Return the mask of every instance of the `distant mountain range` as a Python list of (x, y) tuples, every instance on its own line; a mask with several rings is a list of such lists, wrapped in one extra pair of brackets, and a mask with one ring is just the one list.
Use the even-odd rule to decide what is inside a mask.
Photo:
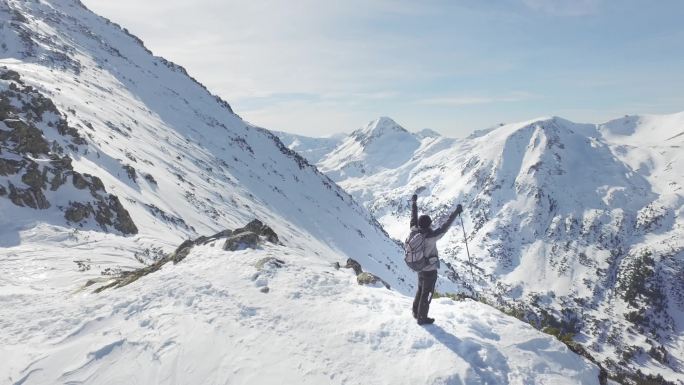
[[(681, 379), (684, 346), (684, 112), (670, 115), (627, 116), (602, 124), (579, 124), (557, 117), (543, 118), (476, 131), (466, 139), (453, 139), (430, 133), (412, 133), (385, 116), (342, 138), (336, 138), (337, 145), (325, 155), (309, 159), (360, 202), (378, 219), (391, 236), (399, 240), (407, 236), (410, 211), (409, 200), (414, 191), (419, 195), (419, 208), (440, 223), (459, 202), (466, 208), (463, 217), (474, 266), (468, 263), (460, 223), (452, 228), (440, 245), (442, 256), (448, 263), (441, 274), (464, 286), (463, 291), (480, 293), (484, 300), (497, 303), (542, 328), (553, 328), (580, 344), (613, 373), (643, 373)], [(310, 138), (297, 137), (297, 150), (306, 157)], [(286, 145), (292, 146), (291, 138), (280, 136)], [(333, 140), (329, 138), (325, 148), (333, 147)]]

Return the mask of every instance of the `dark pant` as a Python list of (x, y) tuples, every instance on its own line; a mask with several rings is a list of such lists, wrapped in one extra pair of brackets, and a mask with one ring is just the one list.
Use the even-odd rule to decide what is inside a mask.
[(422, 271), (418, 273), (418, 286), (413, 305), (413, 313), (415, 318), (419, 319), (423, 319), (427, 317), (431, 300), (433, 295), (438, 274), (436, 270), (432, 271)]

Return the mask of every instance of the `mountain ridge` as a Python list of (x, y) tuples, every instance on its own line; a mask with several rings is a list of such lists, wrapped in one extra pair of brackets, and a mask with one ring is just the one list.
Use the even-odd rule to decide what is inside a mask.
[(376, 167), (360, 161), (357, 167), (369, 171), (362, 175), (342, 175), (335, 173), (336, 165), (319, 162), (322, 171), (331, 173), (336, 181), (369, 209), (396, 240), (404, 238), (410, 209), (408, 199), (416, 191), (419, 196), (419, 207), (439, 223), (457, 203), (464, 203), (468, 245), (481, 278), (472, 277), (465, 255), (462, 229), (453, 229), (445, 236), (440, 254), (448, 264), (440, 274), (482, 293), (485, 299), (513, 311), (542, 328), (553, 327), (569, 333), (603, 364), (613, 378), (636, 378), (644, 373), (682, 381), (678, 375), (684, 344), (684, 323), (681, 318), (683, 302), (678, 299), (684, 289), (679, 280), (684, 255), (682, 209), (684, 203), (681, 147), (684, 138), (678, 134), (684, 127), (683, 112), (667, 115), (628, 116), (600, 124), (578, 124), (559, 117), (542, 117), (479, 131), (465, 139), (423, 141), (407, 161), (394, 168)]
[[(174, 64), (153, 56), (139, 41), (116, 25), (89, 12), (80, 2), (7, 2), (0, 7), (0, 14), (7, 16), (2, 33), (7, 44), (3, 49), (13, 60), (2, 60), (2, 65), (19, 74), (21, 81), (51, 100), (59, 116), (84, 138), (85, 145), (75, 149), (63, 146), (76, 172), (96, 176), (106, 190), (119, 198), (144, 237), (161, 235), (165, 231), (148, 232), (156, 227), (169, 229), (162, 237), (175, 242), (204, 233), (212, 233), (255, 217), (280, 224), (274, 217), (290, 217), (300, 228), (297, 232), (328, 240), (328, 247), (346, 250), (343, 254), (352, 255), (381, 275), (391, 266), (399, 247), (387, 239), (382, 228), (342, 190), (296, 153), (282, 145), (279, 139), (268, 131), (243, 122), (224, 101), (218, 99)], [(362, 243), (373, 241), (376, 246), (349, 251), (354, 244), (340, 238), (332, 227), (321, 227), (306, 218), (333, 218), (331, 222), (353, 229)], [(18, 216), (31, 219), (32, 209), (23, 209), (0, 197), (0, 204), (8, 219)], [(98, 230), (81, 221), (85, 214), (69, 215), (78, 229)], [(392, 274), (384, 277), (398, 288), (407, 287)], [(25, 229), (15, 223), (4, 222), (16, 235)], [(61, 204), (51, 206), (56, 216), (62, 214)], [(308, 189), (327, 198), (299, 193)], [(69, 225), (65, 217), (56, 225)], [(71, 71), (74, 75), (64, 76), (61, 71)], [(333, 210), (344, 211), (331, 217)], [(7, 87), (17, 83), (8, 79)], [(310, 185), (302, 190), (296, 185)], [(17, 178), (26, 173), (20, 169)], [(282, 184), (276, 186), (274, 176)]]

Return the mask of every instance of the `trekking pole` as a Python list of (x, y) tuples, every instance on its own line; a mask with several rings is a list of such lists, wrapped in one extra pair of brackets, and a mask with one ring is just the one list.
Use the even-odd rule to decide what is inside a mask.
[(471, 276), (471, 278), (474, 284), (474, 282), (473, 265), (468, 246), (466, 233), (463, 221), (462, 216), (463, 215), (459, 214), (464, 236), (464, 240), (468, 257), (469, 264)]

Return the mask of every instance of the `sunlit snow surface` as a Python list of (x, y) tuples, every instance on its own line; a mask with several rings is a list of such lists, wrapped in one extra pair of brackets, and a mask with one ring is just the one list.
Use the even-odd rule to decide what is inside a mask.
[[(439, 299), (433, 301), (431, 315), (438, 319), (434, 326), (418, 327), (409, 312), (412, 298), (384, 288), (358, 286), (351, 270), (337, 270), (308, 251), (282, 246), (271, 246), (258, 250), (223, 252), (220, 243), (195, 248), (181, 264), (168, 266), (126, 287), (97, 294), (78, 288), (90, 278), (97, 278), (100, 269), (125, 261), (129, 246), (116, 237), (88, 232), (66, 237), (57, 229), (42, 226), (25, 234), (24, 246), (12, 248), (1, 264), (3, 313), (0, 352), (3, 363), (0, 378), (8, 384), (300, 384), (598, 384), (598, 369), (554, 339), (483, 304)], [(270, 255), (286, 262), (282, 268), (269, 267), (257, 275), (256, 262)], [(91, 259), (93, 270), (77, 272), (73, 259)], [(271, 290), (262, 294), (263, 286)]]
[[(179, 67), (154, 56), (124, 30), (89, 12), (77, 1), (0, 2), (0, 65), (19, 72), (22, 80), (52, 100), (63, 115), (88, 140), (86, 145), (69, 153), (75, 170), (100, 177), (108, 191), (118, 196), (140, 231), (128, 237), (105, 233), (92, 222), (72, 228), (57, 205), (43, 211), (17, 206), (0, 196), (0, 384), (168, 384), (367, 383), (372, 384), (597, 383), (597, 368), (550, 337), (481, 304), (436, 299), (431, 313), (439, 320), (437, 326), (417, 327), (409, 312), (415, 277), (401, 262), (401, 249), (362, 207), (322, 174), (285, 149), (270, 133), (244, 122)], [(133, 254), (156, 246), (169, 253), (184, 240), (242, 226), (256, 217), (276, 230), (283, 244), (254, 251), (225, 252), (221, 243), (196, 248), (183, 262), (165, 268), (123, 288), (96, 294), (84, 287), (89, 279), (108, 280), (101, 273), (107, 269), (140, 267)], [(391, 284), (393, 290), (358, 286), (351, 270), (334, 270), (333, 263), (353, 258)], [(266, 255), (282, 259), (286, 266), (256, 275), (255, 262)], [(128, 177), (122, 166), (135, 167), (138, 177), (136, 182)], [(69, 189), (55, 191), (68, 200)], [(450, 289), (450, 282), (442, 281), (440, 287)], [(153, 175), (156, 185), (143, 177)]]

